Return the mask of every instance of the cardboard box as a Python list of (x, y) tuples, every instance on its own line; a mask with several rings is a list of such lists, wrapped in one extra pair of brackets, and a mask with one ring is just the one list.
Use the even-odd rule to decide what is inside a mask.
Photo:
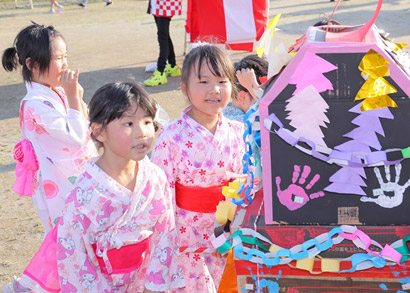
[[(386, 51), (375, 43), (323, 43), (317, 42), (304, 45), (279, 76), (269, 84), (259, 104), (260, 120), (272, 126), (261, 127), (261, 149), (262, 157), (265, 219), (267, 223), (277, 222), (298, 225), (334, 225), (351, 224), (372, 226), (409, 225), (407, 213), (410, 206), (410, 189), (408, 185), (410, 166), (406, 151), (409, 146), (408, 134), (410, 130), (410, 79)], [(380, 78), (394, 92), (382, 96), (396, 105), (360, 110), (364, 102), (356, 97), (369, 96), (367, 81), (361, 76), (365, 73), (359, 69), (361, 62), (374, 55), (390, 65), (383, 66), (389, 72)], [(378, 94), (380, 85), (371, 85)], [(373, 97), (379, 102), (380, 97)]]

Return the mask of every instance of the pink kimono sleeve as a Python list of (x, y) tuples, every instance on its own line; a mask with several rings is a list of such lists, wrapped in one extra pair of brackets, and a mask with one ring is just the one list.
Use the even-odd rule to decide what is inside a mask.
[[(89, 140), (89, 122), (81, 113), (70, 108), (67, 113), (62, 113), (56, 109), (52, 104), (41, 100), (26, 101), (23, 108), (24, 112), (23, 117), (24, 132), (27, 137), (33, 144), (37, 144), (49, 156), (58, 158), (59, 153), (74, 153), (81, 149)], [(53, 143), (49, 144), (51, 140)]]
[(149, 261), (146, 273), (146, 282), (145, 287), (150, 290), (155, 291), (166, 291), (170, 289), (181, 288), (185, 286), (185, 282), (183, 278), (182, 267), (178, 262), (178, 258), (176, 257), (178, 250), (175, 226), (175, 215), (172, 202), (171, 194), (166, 181), (164, 177), (161, 183), (159, 192), (156, 193), (156, 197), (159, 197), (163, 199), (164, 213), (161, 214), (153, 230), (153, 233), (150, 238), (150, 244)]
[(89, 292), (98, 291), (98, 283), (104, 283), (105, 281), (98, 272), (98, 266), (93, 253), (87, 253), (91, 248), (89, 239), (94, 233), (94, 226), (86, 215), (73, 206), (67, 205), (64, 216), (60, 221), (60, 225), (58, 229), (57, 248), (57, 260), (60, 283), (62, 292), (83, 292), (89, 289)]
[[(172, 153), (172, 144), (166, 132), (167, 131), (162, 131), (159, 135), (157, 139), (153, 150), (150, 158), (152, 162), (162, 169), (165, 173), (171, 190), (171, 194), (174, 202), (175, 194), (176, 172), (176, 168), (174, 163), (177, 159), (177, 155)], [(175, 210), (175, 203), (174, 208)]]

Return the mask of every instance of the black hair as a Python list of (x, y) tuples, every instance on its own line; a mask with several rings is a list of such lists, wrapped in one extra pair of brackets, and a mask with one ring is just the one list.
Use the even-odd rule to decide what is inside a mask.
[[(37, 24), (33, 22), (33, 24), (22, 29), (14, 39), (13, 46), (4, 50), (2, 57), (2, 62), (3, 68), (7, 71), (11, 71), (16, 70), (20, 64), (22, 68), (23, 81), (30, 82), (32, 81), (32, 74), (30, 68), (38, 64), (40, 75), (48, 70), (51, 59), (51, 42), (58, 37), (65, 41), (62, 35), (52, 26), (46, 26)], [(26, 63), (27, 58), (31, 59), (28, 67)]]
[[(246, 56), (239, 61), (234, 64), (235, 70), (236, 71), (248, 68), (253, 69), (258, 83), (260, 84), (259, 78), (262, 77), (267, 76), (268, 72), (268, 65), (269, 65), (268, 61), (262, 58), (255, 54), (251, 55)], [(246, 88), (241, 85), (235, 74), (235, 85), (238, 92), (241, 91), (249, 92)]]
[[(312, 25), (315, 26), (313, 27), (328, 25), (329, 23), (329, 19), (327, 18), (325, 18), (319, 21)], [(340, 25), (342, 24), (335, 20), (330, 20), (330, 25)]]
[[(197, 77), (200, 79), (201, 77), (200, 75), (202, 64), (204, 61), (214, 75), (220, 77), (227, 77), (230, 81), (234, 89), (234, 68), (231, 61), (227, 55), (221, 50), (217, 47), (213, 45), (202, 45), (193, 49), (188, 53), (184, 59), (183, 63), (181, 81), (186, 85), (188, 85), (189, 76), (193, 70), (196, 70)], [(195, 68), (196, 61), (198, 61), (198, 68)], [(234, 91), (232, 89), (232, 94)]]
[[(145, 111), (154, 119), (157, 111), (156, 103), (141, 86), (135, 83), (123, 82), (116, 82), (107, 84), (98, 89), (94, 94), (89, 104), (89, 113), (90, 125), (93, 123), (97, 123), (102, 125), (102, 130), (105, 129), (108, 124), (114, 120), (121, 118), (131, 105), (134, 102)], [(154, 128), (156, 132), (159, 128), (157, 122), (154, 121)], [(96, 140), (95, 136), (91, 134), (94, 141), (101, 147), (101, 143)]]

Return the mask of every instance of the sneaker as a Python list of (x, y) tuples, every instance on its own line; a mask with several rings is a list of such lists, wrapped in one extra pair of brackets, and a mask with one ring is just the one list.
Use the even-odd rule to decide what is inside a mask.
[(165, 72), (161, 74), (158, 70), (155, 70), (155, 71), (152, 76), (148, 79), (144, 81), (144, 84), (147, 86), (157, 86), (160, 84), (166, 84), (167, 82), (166, 74)]
[(19, 280), (15, 275), (14, 277), (14, 281), (9, 283), (3, 287), (2, 293), (18, 293), (29, 292), (33, 292), (30, 289), (23, 286), (19, 284)]
[(54, 9), (50, 8), (47, 12), (47, 13), (51, 14), (55, 13)]
[(109, 6), (113, 4), (113, 1), (107, 1), (105, 7)]
[(173, 67), (172, 68), (170, 64), (167, 64), (167, 65), (164, 71), (168, 77), (170, 74), (170, 76), (175, 77), (180, 76), (181, 74), (180, 68), (176, 65)]
[(61, 6), (58, 6), (57, 11), (57, 13), (59, 13), (63, 10), (63, 6), (59, 5)]
[(86, 5), (83, 3), (78, 3), (75, 5), (82, 7), (82, 8), (86, 8)]

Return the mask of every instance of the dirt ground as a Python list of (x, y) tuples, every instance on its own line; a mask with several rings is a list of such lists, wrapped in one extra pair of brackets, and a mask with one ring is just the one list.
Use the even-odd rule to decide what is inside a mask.
[[(70, 68), (80, 67), (80, 81), (85, 91), (85, 100), (88, 101), (95, 90), (106, 83), (114, 81), (134, 81), (141, 82), (151, 75), (144, 71), (146, 65), (155, 62), (158, 55), (155, 24), (152, 16), (146, 14), (146, 0), (115, 0), (114, 5), (106, 8), (103, 2), (89, 4), (87, 10), (68, 3), (60, 14), (47, 14), (48, 7), (44, 6), (33, 10), (25, 9), (0, 10), (0, 51), (10, 47), (18, 31), (29, 24), (31, 20), (41, 24), (54, 25), (64, 36), (68, 45)], [(25, 89), (20, 72), (8, 73), (1, 69), (0, 74), (0, 288), (12, 279), (14, 275), (20, 276), (28, 262), (38, 248), (43, 238), (43, 228), (31, 199), (18, 197), (12, 190), (15, 166), (12, 156), (13, 146), (21, 137), (18, 125), (18, 113), (19, 101), (25, 94)], [(323, 15), (330, 15), (335, 4), (326, 0), (271, 0), (269, 12), (270, 18), (278, 13), (282, 13), (278, 26), (281, 30), (275, 33), (276, 42), (283, 42), (287, 48), (312, 24), (319, 20)], [(410, 0), (385, 0), (380, 14), (376, 22), (377, 26), (390, 33), (390, 38), (399, 43), (410, 43)], [(168, 84), (146, 89), (157, 100), (174, 120), (187, 103), (179, 88), (180, 77), (169, 77)], [(344, 24), (354, 25), (364, 23), (372, 16), (377, 4), (377, 0), (351, 0), (342, 2), (333, 18)], [(189, 49), (189, 44), (185, 44), (184, 15), (173, 19), (171, 23), (171, 33), (177, 55), (178, 64), (182, 64), (184, 48)], [(235, 60), (249, 53), (243, 52), (231, 52), (231, 58)]]

